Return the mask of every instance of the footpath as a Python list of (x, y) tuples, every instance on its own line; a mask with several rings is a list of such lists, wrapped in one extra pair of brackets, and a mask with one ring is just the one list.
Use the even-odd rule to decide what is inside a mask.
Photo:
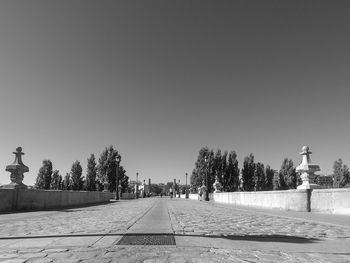
[(350, 217), (318, 214), (247, 208), (182, 199), (156, 198), (115, 202), (105, 205), (63, 210), (7, 214), (0, 214), (0, 262), (172, 262), (312, 262), (350, 262)]

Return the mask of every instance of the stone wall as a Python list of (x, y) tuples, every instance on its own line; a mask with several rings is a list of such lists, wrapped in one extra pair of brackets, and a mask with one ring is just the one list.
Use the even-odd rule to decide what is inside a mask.
[(312, 211), (319, 212), (337, 214), (346, 214), (350, 215), (350, 188), (345, 188), (341, 189), (313, 189), (311, 197), (311, 207)]
[(133, 193), (122, 193), (121, 199), (126, 200), (135, 199), (135, 194)]
[[(188, 199), (194, 200), (198, 200), (198, 194), (189, 194), (189, 198)], [(184, 199), (186, 198), (186, 195), (185, 194), (181, 194), (180, 197)]]
[(350, 214), (350, 188), (346, 189), (324, 189), (302, 190), (271, 191), (247, 192), (232, 192), (214, 193), (213, 198), (215, 202), (256, 207), (282, 209), (282, 210), (305, 211), (320, 212), (324, 213), (341, 214)]
[(15, 191), (11, 189), (0, 189), (0, 212), (3, 211), (9, 211), (13, 210), (13, 206), (15, 202)]
[(31, 210), (41, 210), (57, 208), (68, 207), (101, 203), (107, 202), (115, 196), (111, 193), (107, 192), (69, 191), (55, 190), (20, 189), (0, 189), (0, 212)]
[(270, 191), (248, 192), (230, 192), (214, 193), (213, 198), (215, 202), (232, 204), (237, 205), (252, 206), (256, 207), (273, 208), (286, 210), (303, 211), (308, 211), (308, 195), (307, 190), (287, 190), (285, 191)]

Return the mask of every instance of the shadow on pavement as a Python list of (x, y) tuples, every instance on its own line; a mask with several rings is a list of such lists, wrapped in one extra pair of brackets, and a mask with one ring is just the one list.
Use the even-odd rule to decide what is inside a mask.
[[(311, 243), (315, 242), (320, 241), (320, 239), (314, 238), (309, 238), (297, 236), (277, 235), (214, 235), (216, 236), (210, 235), (204, 235), (204, 237), (213, 238), (220, 238), (232, 240), (250, 241), (265, 242), (276, 242), (297, 243)], [(189, 235), (185, 235), (183, 236), (187, 236)]]
[(2, 211), (1, 210), (0, 215), (5, 214), (18, 214), (22, 213), (41, 212), (53, 211), (60, 212), (71, 212), (82, 211), (77, 209), (81, 208), (96, 207), (111, 204), (116, 203), (121, 201), (117, 201), (112, 199), (110, 200), (105, 202), (97, 203), (86, 204), (78, 205), (73, 205), (61, 207), (56, 207), (41, 209), (32, 209), (20, 210), (6, 211)]
[(309, 238), (297, 236), (277, 235), (209, 235), (187, 234), (180, 234), (158, 233), (134, 233), (130, 234), (126, 233), (95, 233), (93, 234), (73, 234), (51, 235), (29, 236), (18, 236), (0, 237), (0, 240), (19, 239), (33, 239), (46, 238), (69, 237), (77, 237), (108, 236), (148, 236), (166, 236), (198, 238), (216, 238), (232, 240), (248, 241), (265, 242), (274, 242), (297, 243), (312, 243), (316, 242), (321, 241), (321, 239), (313, 238)]

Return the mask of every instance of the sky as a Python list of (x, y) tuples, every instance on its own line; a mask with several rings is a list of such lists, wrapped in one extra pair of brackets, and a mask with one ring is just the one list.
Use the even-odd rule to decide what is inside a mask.
[(169, 1), (163, 0), (77, 1), (27, 1), (5, 0), (0, 2), (0, 184), (10, 183), (9, 174), (4, 168), (14, 160), (13, 152), (19, 145), (24, 149), (23, 161), (30, 171), (24, 174), (24, 184), (33, 185), (43, 159), (50, 159), (63, 176), (69, 171), (74, 160), (80, 160), (85, 176), (87, 159), (92, 152), (98, 157), (107, 146), (113, 145), (122, 156), (122, 164), (133, 181), (138, 171), (140, 180), (151, 178), (153, 183), (165, 183), (176, 179), (185, 182), (185, 173), (191, 174), (201, 146), (215, 150), (237, 151), (240, 168), (245, 156), (252, 152), (256, 160), (279, 170), (284, 157), (291, 158), (297, 166), (301, 161), (300, 153), (302, 145), (308, 145), (313, 153), (311, 159), (321, 167), (321, 173), (330, 174), (335, 160), (342, 157), (344, 163), (350, 165), (349, 135), (350, 131), (350, 1), (344, 1)]

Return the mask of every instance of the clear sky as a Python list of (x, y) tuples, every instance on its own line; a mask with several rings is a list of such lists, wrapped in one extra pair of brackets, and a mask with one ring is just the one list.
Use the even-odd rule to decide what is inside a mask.
[(22, 146), (25, 153), (23, 160), (30, 170), (25, 176), (24, 183), (33, 185), (43, 159), (49, 158), (62, 175), (69, 171), (74, 160), (80, 160), (85, 174), (87, 157), (93, 152), (98, 157), (106, 146), (114, 145), (122, 155), (122, 163), (131, 179), (138, 171), (140, 180), (151, 178), (153, 182), (166, 182), (175, 178), (185, 182), (185, 172), (191, 173), (200, 148), (205, 145), (213, 149), (236, 150), (241, 168), (243, 157), (253, 152), (257, 161), (269, 164), (275, 169), (279, 169), (284, 157), (290, 157), (297, 166), (301, 159), (299, 153), (303, 145), (309, 145), (313, 153), (312, 160), (321, 166), (322, 173), (331, 173), (334, 160), (341, 157), (346, 164), (350, 164), (350, 130), (350, 1), (342, 1), (157, 1), (132, 0), (118, 1), (23, 1), (5, 0), (0, 2), (0, 184), (9, 183), (9, 174), (4, 168), (14, 160), (13, 152), (17, 146)]

